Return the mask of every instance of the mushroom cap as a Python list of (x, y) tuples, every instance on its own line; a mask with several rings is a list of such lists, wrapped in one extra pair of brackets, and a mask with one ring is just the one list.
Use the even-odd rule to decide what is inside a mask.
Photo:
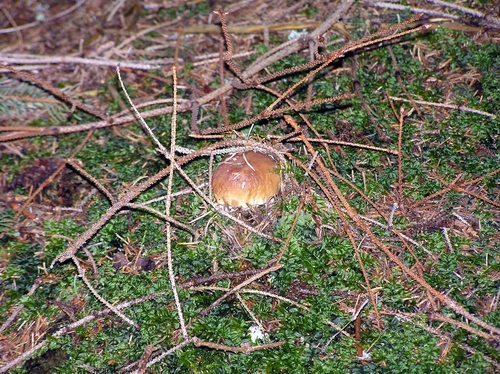
[(234, 207), (243, 207), (263, 204), (269, 201), (279, 191), (281, 184), (281, 177), (278, 167), (279, 163), (271, 156), (261, 153), (253, 151), (237, 154), (228, 157), (221, 162), (215, 169), (213, 173), (212, 180), (213, 195), (219, 204), (225, 204)]

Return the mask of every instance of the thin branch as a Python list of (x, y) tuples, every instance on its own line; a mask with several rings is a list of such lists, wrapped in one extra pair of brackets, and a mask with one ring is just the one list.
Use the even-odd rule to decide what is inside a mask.
[[(146, 203), (128, 203), (124, 205), (124, 208), (127, 208), (143, 210), (155, 215), (163, 219), (173, 225), (179, 228), (188, 232), (194, 236), (196, 236), (196, 232), (189, 226), (159, 211), (146, 205)], [(166, 199), (163, 196), (162, 199)]]
[(494, 206), (500, 208), (500, 202), (497, 202), (492, 200), (477, 193), (468, 190), (454, 183), (448, 183), (440, 176), (434, 173), (432, 173), (433, 177), (434, 177), (447, 187), (454, 191), (463, 193), (474, 197)]
[[(0, 62), (11, 64), (61, 64), (65, 63), (72, 64), (77, 64), (93, 66), (99, 66), (116, 67), (119, 63), (122, 67), (126, 68), (142, 70), (154, 70), (173, 63), (173, 59), (149, 60), (147, 62), (137, 61), (128, 61), (114, 60), (102, 58), (84, 58), (72, 56), (49, 56), (27, 55), (24, 54), (20, 55), (12, 54), (4, 55), (0, 54)], [(0, 66), (7, 69), (9, 68), (1, 64)]]
[[(24, 304), (19, 304), (21, 305), (17, 305), (10, 315), (5, 321), (0, 328), (0, 333), (1, 333), (10, 327), (10, 326), (18, 316), (20, 312), (24, 309)], [(42, 279), (39, 277), (37, 278), (36, 278), (31, 288), (27, 294), (27, 296), (32, 296), (38, 288), (42, 283)]]
[[(164, 359), (166, 357), (177, 351), (190, 344), (194, 341), (195, 337), (191, 337), (191, 338), (185, 340), (180, 343), (172, 348), (164, 352), (158, 356), (151, 360), (146, 364), (146, 368), (148, 368)], [(132, 374), (137, 374), (140, 372), (137, 370), (132, 372), (130, 373)]]
[(79, 260), (74, 256), (71, 257), (76, 266), (78, 270), (80, 276), (91, 292), (99, 301), (105, 305), (124, 321), (138, 329), (140, 327), (136, 323), (126, 316), (101, 296), (97, 292), (88, 279), (85, 274), (85, 270), (81, 266)]
[(391, 3), (380, 1), (365, 1), (366, 4), (375, 7), (382, 8), (386, 9), (411, 11), (411, 12), (419, 14), (423, 14), (436, 17), (444, 17), (448, 19), (458, 20), (461, 18), (458, 16), (452, 15), (448, 13), (436, 11), (431, 10), (423, 8), (419, 8), (408, 6)]
[(427, 2), (453, 9), (480, 19), (485, 21), (489, 23), (492, 23), (498, 27), (500, 27), (500, 18), (495, 17), (489, 14), (484, 13), (476, 10), (465, 7), (455, 3), (450, 3), (445, 1), (439, 0), (426, 0)]
[[(182, 333), (183, 333), (184, 340), (188, 340), (189, 337), (187, 332), (182, 310), (177, 290), (173, 265), (171, 242), (172, 226), (167, 222), (166, 227), (167, 231), (166, 235), (167, 239), (167, 261), (170, 284), (172, 289), (177, 310)], [(176, 69), (174, 65), (173, 70), (173, 79), (174, 83), (173, 90), (173, 103), (174, 109), (171, 122), (171, 149), (170, 147), (171, 162), (175, 163), (176, 135), (176, 111), (175, 109), (177, 105), (177, 84)], [(171, 212), (171, 198), (174, 172), (174, 168), (171, 166), (167, 186), (167, 191), (165, 203), (166, 216), (170, 216)]]
[(219, 298), (209, 306), (205, 308), (199, 313), (198, 318), (200, 318), (208, 314), (212, 309), (218, 305), (228, 297), (236, 292), (237, 292), (249, 284), (269, 273), (280, 269), (284, 266), (280, 264), (263, 270), (257, 274), (251, 277), (240, 283), (229, 291)]
[(496, 119), (498, 116), (490, 113), (475, 109), (460, 105), (444, 104), (418, 100), (409, 100), (402, 98), (397, 97), (389, 96), (390, 99), (396, 101), (412, 103), (431, 106), (444, 108), (467, 112), (478, 114), (492, 118)]
[[(153, 132), (139, 112), (132, 101), (125, 88), (120, 72), (120, 67), (119, 63), (116, 67), (116, 71), (119, 82), (122, 89), (129, 103), (144, 129), (153, 140), (157, 146), (161, 153), (167, 153), (166, 149), (156, 137)], [(177, 115), (176, 114), (176, 101), (174, 97), (173, 108), (173, 116)], [(175, 72), (175, 67), (174, 70)]]
[(290, 231), (287, 237), (282, 249), (277, 258), (276, 263), (279, 264), (285, 252), (288, 248), (289, 244), (291, 240), (299, 218), (305, 203), (305, 197), (303, 196), (301, 197), (299, 205), (295, 214), (295, 217), (291, 227), (290, 227), (289, 231)]
[[(131, 123), (137, 120), (136, 116), (133, 114), (117, 118), (110, 118), (107, 120), (82, 124), (80, 125), (61, 126), (37, 127), (33, 127), (29, 126), (20, 128), (19, 127), (13, 128), (6, 126), (0, 126), (0, 132), (13, 132), (6, 135), (0, 136), (0, 142), (5, 142), (29, 137), (40, 136), (54, 136), (64, 134), (87, 131), (92, 130)], [(173, 113), (173, 107), (163, 107), (165, 108), (156, 109), (141, 113), (142, 118), (149, 118)], [(191, 102), (186, 102), (185, 104), (176, 109), (180, 112), (188, 111), (191, 107)]]
[[(402, 105), (399, 112), (398, 127), (398, 195), (399, 205), (405, 212), (406, 206), (403, 194), (403, 183), (404, 179), (403, 172), (403, 155), (402, 151), (403, 141), (403, 127), (404, 123), (405, 111)], [(392, 218), (389, 223), (389, 226), (392, 226)]]
[(198, 347), (202, 346), (218, 350), (222, 350), (227, 352), (240, 353), (248, 354), (255, 351), (260, 350), (275, 348), (279, 347), (286, 343), (286, 341), (282, 341), (273, 343), (264, 344), (256, 346), (249, 346), (251, 345), (240, 347), (233, 347), (221, 344), (210, 342), (203, 341), (195, 337), (193, 340), (194, 345)]
[[(312, 143), (332, 144), (335, 145), (347, 146), (355, 148), (365, 149), (397, 155), (399, 151), (386, 148), (383, 148), (364, 144), (356, 143), (341, 141), (326, 139), (305, 138)], [(297, 142), (301, 141), (301, 137), (296, 137), (292, 134), (294, 137), (287, 141), (293, 142)]]
[(78, 172), (81, 176), (85, 178), (89, 181), (102, 193), (106, 196), (111, 203), (115, 202), (115, 198), (114, 197), (109, 190), (105, 187), (94, 177), (82, 168), (78, 160), (71, 158), (70, 158), (66, 160), (66, 164), (70, 166)]

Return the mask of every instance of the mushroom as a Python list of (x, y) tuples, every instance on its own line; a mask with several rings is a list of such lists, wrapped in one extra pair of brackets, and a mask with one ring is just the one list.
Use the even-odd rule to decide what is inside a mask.
[(278, 167), (279, 163), (272, 156), (253, 151), (232, 155), (223, 160), (214, 170), (212, 178), (212, 182), (213, 194), (217, 203), (228, 205), (232, 207), (244, 207), (264, 204), (270, 200), (279, 190), (281, 186), (281, 177)]

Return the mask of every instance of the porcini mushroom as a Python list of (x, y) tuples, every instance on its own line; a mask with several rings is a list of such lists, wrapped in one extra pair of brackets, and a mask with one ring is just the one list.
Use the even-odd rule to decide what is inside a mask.
[(217, 203), (228, 205), (232, 207), (244, 207), (265, 204), (279, 191), (281, 184), (281, 177), (278, 167), (279, 163), (271, 156), (263, 153), (252, 151), (236, 154), (228, 157), (221, 162), (215, 169), (213, 173), (212, 180), (213, 195)]

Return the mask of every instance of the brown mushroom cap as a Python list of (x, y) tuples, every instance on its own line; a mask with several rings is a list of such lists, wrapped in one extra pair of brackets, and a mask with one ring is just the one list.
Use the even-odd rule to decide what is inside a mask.
[(281, 183), (281, 177), (278, 167), (278, 163), (273, 157), (254, 151), (233, 155), (223, 160), (215, 169), (213, 173), (212, 180), (213, 195), (219, 204), (226, 204), (233, 207), (243, 207), (263, 204), (267, 202), (279, 191)]

